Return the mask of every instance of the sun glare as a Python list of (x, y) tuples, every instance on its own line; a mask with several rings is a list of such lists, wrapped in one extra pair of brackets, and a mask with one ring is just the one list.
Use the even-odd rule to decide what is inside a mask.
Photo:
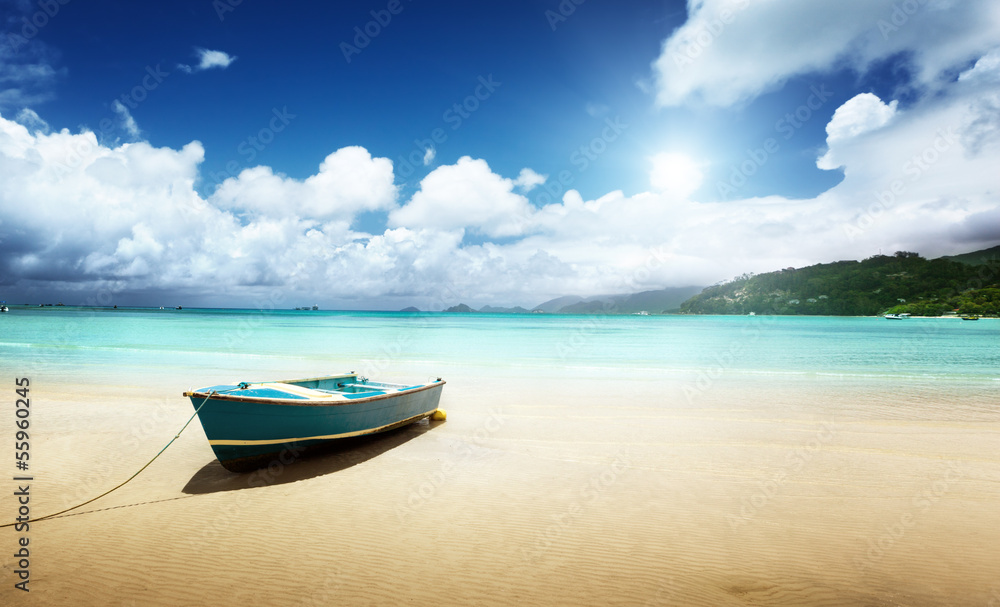
[(650, 183), (655, 190), (684, 198), (689, 196), (701, 186), (703, 175), (698, 164), (685, 154), (679, 153), (661, 153), (651, 157), (652, 167), (650, 174)]

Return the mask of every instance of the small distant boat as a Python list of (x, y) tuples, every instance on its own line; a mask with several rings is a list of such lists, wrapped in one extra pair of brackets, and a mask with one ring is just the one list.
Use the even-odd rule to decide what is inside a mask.
[(5, 313), (9, 311), (9, 308), (5, 305), (0, 305), (0, 313)]
[(446, 382), (439, 378), (429, 383), (411, 385), (370, 381), (353, 373), (305, 379), (214, 385), (183, 393), (190, 398), (216, 457), (226, 469), (236, 472), (246, 472), (266, 465), (276, 457), (293, 450), (306, 449), (341, 439), (388, 431), (430, 417), (444, 420), (444, 412), (438, 409), (441, 392)]
[(900, 314), (885, 314), (883, 318), (893, 320), (900, 319), (908, 319), (911, 315), (908, 313), (902, 313)]
[(967, 315), (961, 317), (962, 320), (966, 320), (973, 321), (979, 320), (978, 316), (971, 315)]

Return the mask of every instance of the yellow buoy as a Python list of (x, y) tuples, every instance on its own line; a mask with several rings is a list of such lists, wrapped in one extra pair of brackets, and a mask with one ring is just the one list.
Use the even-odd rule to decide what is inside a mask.
[(442, 409), (437, 409), (430, 416), (433, 421), (445, 421), (447, 417), (446, 411)]

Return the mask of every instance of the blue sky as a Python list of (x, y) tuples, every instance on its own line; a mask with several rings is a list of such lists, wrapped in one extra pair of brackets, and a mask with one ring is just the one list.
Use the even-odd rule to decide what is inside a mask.
[[(584, 3), (564, 17), (557, 2), (470, 3), (456, 2), (417, 3), (401, 0), (399, 13), (376, 29), (371, 11), (385, 15), (388, 3), (311, 3), (298, 10), (276, 10), (275, 4), (241, 3), (234, 7), (201, 1), (149, 7), (144, 4), (102, 3), (102, 10), (68, 4), (36, 36), (58, 57), (52, 67), (62, 71), (51, 89), (55, 99), (42, 106), (47, 122), (99, 130), (99, 119), (113, 115), (110, 105), (142, 81), (151, 65), (167, 76), (130, 111), (150, 143), (178, 148), (195, 139), (206, 146), (203, 193), (211, 188), (232, 160), (242, 168), (263, 162), (292, 177), (307, 178), (330, 151), (355, 144), (394, 161), (406, 173), (401, 158), (422, 157), (421, 148), (435, 129), (443, 128), (448, 140), (436, 145), (436, 166), (466, 155), (487, 159), (500, 174), (516, 174), (524, 165), (549, 174), (573, 167), (571, 153), (600, 135), (605, 117), (619, 117), (630, 131), (574, 182), (582, 194), (596, 197), (617, 188), (633, 193), (647, 188), (647, 168), (634, 161), (669, 145), (737, 158), (741, 148), (760, 143), (763, 129), (747, 128), (747, 122), (763, 125), (796, 108), (811, 84), (825, 84), (838, 93), (830, 100), (827, 115), (855, 89), (839, 82), (851, 73), (803, 79), (737, 113), (684, 108), (658, 112), (640, 84), (651, 77), (650, 64), (665, 38), (686, 20), (685, 4), (656, 2)], [(807, 137), (799, 138), (748, 188), (761, 193), (814, 194), (834, 178), (818, 170), (802, 152), (822, 144), (824, 122), (816, 121)], [(195, 48), (218, 49), (237, 58), (228, 68), (187, 76), (176, 65), (196, 62)], [(263, 149), (241, 145), (267, 125), (274, 108), (285, 109), (296, 119)], [(499, 83), (486, 100), (467, 101), (485, 77)], [(378, 32), (365, 48), (355, 47), (356, 29)], [(421, 167), (404, 180), (412, 189), (432, 167)], [(108, 133), (128, 140), (127, 132)]]
[(0, 241), (8, 251), (0, 265), (0, 289), (8, 301), (50, 299), (80, 302), (96, 299), (152, 305), (168, 298), (194, 305), (251, 305), (288, 298), (320, 301), (326, 307), (393, 308), (411, 305), (435, 309), (456, 303), (532, 306), (553, 295), (603, 293), (716, 282), (736, 274), (911, 249), (934, 255), (992, 246), (1000, 239), (996, 178), (982, 169), (996, 160), (1000, 18), (992, 2), (935, 0), (818, 2), (727, 0), (681, 2), (519, 1), (500, 3), (393, 1), (294, 4), (226, 0), (159, 3), (67, 2), (0, 1)]

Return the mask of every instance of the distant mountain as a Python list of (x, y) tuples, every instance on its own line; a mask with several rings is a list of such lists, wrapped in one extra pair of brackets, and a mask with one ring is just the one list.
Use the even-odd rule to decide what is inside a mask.
[(994, 247), (974, 252), (952, 256), (945, 256), (938, 259), (953, 261), (969, 265), (987, 265), (993, 262), (1000, 261), (1000, 245)]
[(542, 303), (534, 307), (532, 310), (540, 310), (547, 313), (556, 313), (565, 306), (584, 301), (583, 297), (572, 295), (556, 298)]
[(702, 291), (702, 287), (696, 286), (676, 287), (630, 294), (626, 294), (592, 297), (561, 307), (557, 312), (564, 314), (631, 314), (643, 311), (654, 313), (661, 313), (678, 310), (683, 302)]
[(447, 313), (474, 313), (505, 314), (529, 314), (532, 312), (520, 306), (509, 308), (485, 306), (478, 311), (463, 303), (456, 305), (443, 311)]
[(648, 291), (633, 294), (628, 296), (619, 305), (623, 313), (632, 313), (645, 310), (654, 313), (660, 313), (678, 310), (682, 303), (703, 290), (702, 286), (687, 286)]
[(869, 316), (884, 313), (909, 313), (915, 315), (933, 316), (956, 310), (961, 314), (1000, 314), (1000, 259), (989, 255), (996, 248), (957, 256), (967, 259), (986, 259), (986, 268), (945, 258), (927, 260), (916, 253), (900, 251), (891, 256), (879, 255), (860, 261), (841, 261), (796, 269), (792, 268), (758, 275), (745, 275), (726, 283), (707, 288), (681, 305), (681, 313), (710, 314), (848, 315)]
[(563, 314), (593, 314), (605, 312), (610, 312), (614, 305), (612, 302), (599, 298), (587, 299), (559, 308), (556, 313)]
[(531, 311), (519, 306), (508, 308), (488, 306), (485, 306), (478, 311), (481, 313), (506, 314), (530, 314)]
[(412, 306), (410, 306), (401, 310), (399, 311), (401, 312), (419, 312), (421, 311), (417, 308)]

